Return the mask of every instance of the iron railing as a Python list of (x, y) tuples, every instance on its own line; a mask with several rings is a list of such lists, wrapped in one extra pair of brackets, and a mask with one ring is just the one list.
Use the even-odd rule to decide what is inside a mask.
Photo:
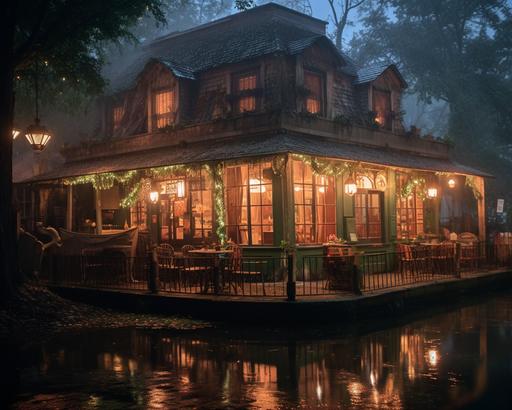
[(295, 300), (295, 294), (300, 297), (307, 296), (343, 294), (355, 294), (472, 275), (481, 272), (512, 267), (512, 244), (496, 244), (480, 242), (472, 244), (456, 244), (445, 246), (417, 246), (401, 247), (395, 252), (372, 253), (346, 256), (262, 257), (242, 257), (235, 261), (227, 255), (223, 257), (181, 256), (159, 259), (152, 251), (146, 256), (133, 257), (114, 254), (95, 253), (87, 255), (54, 255), (46, 259), (41, 278), (55, 285), (138, 290), (167, 293), (270, 297), (286, 297), (290, 300)]

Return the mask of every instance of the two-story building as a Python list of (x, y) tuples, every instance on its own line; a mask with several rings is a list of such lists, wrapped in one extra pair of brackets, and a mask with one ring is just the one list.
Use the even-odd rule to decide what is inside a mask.
[(155, 240), (177, 246), (230, 240), (244, 246), (244, 252), (277, 253), (283, 240), (308, 253), (321, 253), (323, 244), (337, 236), (365, 248), (390, 249), (397, 240), (441, 234), (443, 226), (454, 232), (472, 232), (485, 239), (484, 192), (483, 172), (452, 161), (450, 145), (403, 128), (401, 98), (407, 84), (395, 65), (358, 66), (326, 37), (326, 22), (274, 4), (267, 4), (182, 32), (172, 33), (145, 46), (139, 58), (111, 86), (114, 91), (102, 99), (101, 131), (96, 141), (63, 149), (64, 165), (29, 180), (37, 194), (32, 219), (78, 231), (94, 227), (98, 232), (134, 226), (149, 230)]

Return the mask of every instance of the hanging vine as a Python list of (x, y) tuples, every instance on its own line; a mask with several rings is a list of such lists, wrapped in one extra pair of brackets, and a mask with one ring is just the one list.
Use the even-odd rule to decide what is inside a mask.
[(482, 193), (479, 190), (476, 183), (475, 178), (474, 176), (468, 175), (465, 179), (465, 185), (472, 190), (473, 195), (476, 200), (481, 200), (483, 197)]
[(224, 191), (223, 172), (223, 163), (217, 163), (215, 164), (208, 164), (205, 166), (212, 178), (214, 186), (214, 207), (216, 218), (216, 235), (221, 245), (226, 244), (225, 219), (226, 212), (225, 211)]

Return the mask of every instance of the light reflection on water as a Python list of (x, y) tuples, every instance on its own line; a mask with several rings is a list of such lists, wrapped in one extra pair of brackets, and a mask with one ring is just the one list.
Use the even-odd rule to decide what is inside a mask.
[(23, 355), (20, 390), (16, 407), (67, 408), (171, 408), (181, 407), (222, 408), (288, 408), (292, 407), (393, 408), (446, 408), (470, 406), (477, 408), (512, 408), (512, 344), (512, 294), (492, 298), (489, 302), (438, 315), (431, 318), (357, 337), (334, 337), (301, 339), (300, 335), (288, 339), (254, 338), (238, 339), (234, 333), (226, 336), (185, 333), (177, 335), (163, 332), (126, 329), (90, 332), (86, 334), (61, 336)]

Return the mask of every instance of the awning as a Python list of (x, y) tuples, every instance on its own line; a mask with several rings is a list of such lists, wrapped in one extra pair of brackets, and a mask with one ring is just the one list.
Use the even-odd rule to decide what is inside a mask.
[(132, 170), (178, 164), (204, 163), (212, 161), (220, 161), (253, 157), (269, 156), (274, 154), (293, 153), (364, 162), (366, 163), (421, 170), (466, 174), (488, 177), (493, 176), (480, 170), (445, 159), (425, 156), (389, 148), (366, 146), (344, 143), (331, 139), (320, 137), (283, 133), (270, 135), (242, 137), (177, 145), (169, 147), (95, 158), (69, 162), (47, 173), (28, 179), (22, 182), (39, 182), (100, 173)]

